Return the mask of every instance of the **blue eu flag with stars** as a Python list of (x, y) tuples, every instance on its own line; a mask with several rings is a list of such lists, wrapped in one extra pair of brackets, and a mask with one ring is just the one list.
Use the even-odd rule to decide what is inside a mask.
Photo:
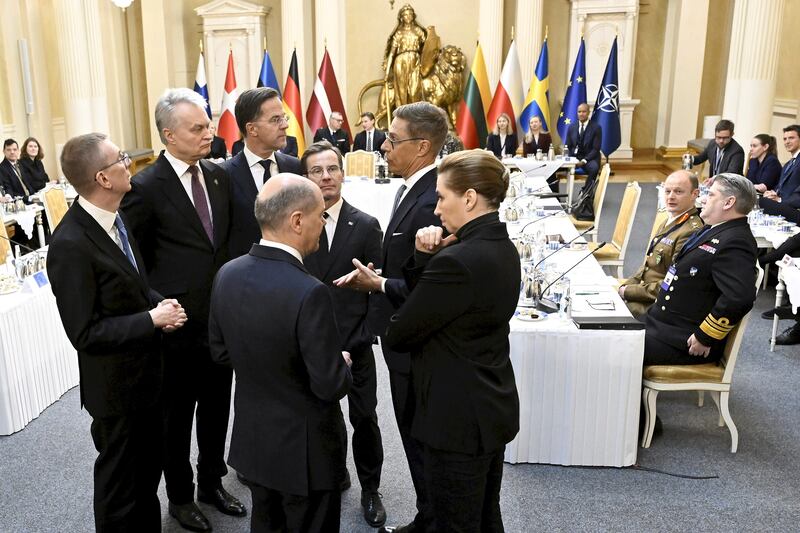
[(568, 84), (566, 93), (558, 120), (557, 125), (558, 133), (563, 142), (566, 138), (570, 125), (577, 122), (577, 109), (580, 104), (587, 102), (586, 89), (585, 44), (583, 38), (581, 38), (581, 42), (572, 72)]
[(601, 150), (607, 157), (621, 145), (621, 131), (619, 105), (618, 71), (617, 60), (618, 51), (617, 38), (615, 37), (593, 112), (591, 120), (601, 126), (602, 130)]

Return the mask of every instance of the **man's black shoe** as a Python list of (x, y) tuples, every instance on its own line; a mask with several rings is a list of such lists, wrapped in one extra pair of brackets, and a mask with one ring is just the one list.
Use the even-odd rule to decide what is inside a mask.
[(384, 525), (386, 520), (386, 512), (381, 498), (382, 496), (379, 492), (362, 490), (361, 499), (361, 503), (363, 510), (365, 520), (370, 526), (376, 528)]
[(791, 327), (786, 330), (776, 337), (776, 345), (793, 345), (800, 344), (800, 322)]
[(208, 491), (198, 488), (198, 501), (213, 505), (222, 513), (233, 516), (245, 516), (247, 513), (246, 509), (242, 503), (223, 488), (221, 487)]
[(341, 482), (340, 487), (340, 491), (344, 491), (350, 488), (352, 483), (351, 484), (351, 480), (350, 475), (348, 470), (346, 470), (346, 474), (345, 479)]
[(782, 306), (762, 312), (761, 317), (764, 319), (772, 320), (776, 313), (779, 319), (791, 319), (795, 317), (795, 316), (792, 312), (790, 305), (782, 305)]
[(169, 515), (175, 518), (183, 528), (191, 531), (202, 532), (213, 531), (210, 523), (194, 502), (178, 505), (169, 502), (168, 507)]

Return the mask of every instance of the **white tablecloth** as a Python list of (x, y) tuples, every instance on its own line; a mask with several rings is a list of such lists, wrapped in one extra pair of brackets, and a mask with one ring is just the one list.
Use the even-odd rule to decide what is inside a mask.
[(52, 292), (48, 286), (36, 294), (15, 293), (10, 295), (0, 296), (0, 435), (8, 435), (22, 429), (67, 391), (79, 383), (78, 358), (63, 329)]

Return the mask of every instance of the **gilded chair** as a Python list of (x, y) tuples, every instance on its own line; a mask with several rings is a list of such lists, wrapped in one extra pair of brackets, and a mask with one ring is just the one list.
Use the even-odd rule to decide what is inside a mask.
[(375, 175), (375, 170), (376, 156), (374, 152), (369, 152), (362, 150), (356, 150), (358, 151), (346, 153), (344, 163), (346, 176), (363, 177), (374, 179)]
[[(626, 250), (628, 245), (641, 194), (641, 188), (637, 182), (631, 182), (626, 186), (611, 242), (596, 252), (595, 257), (601, 266), (617, 266), (617, 278), (622, 278)], [(596, 244), (592, 242), (591, 249), (597, 248)]]
[[(738, 446), (738, 431), (732, 419), (728, 403), (734, 369), (751, 312), (748, 312), (728, 335), (723, 354), (719, 362), (694, 365), (655, 365), (645, 366), (643, 370), (643, 388), (642, 397), (645, 414), (645, 428), (641, 442), (642, 448), (649, 448), (652, 440), (656, 417), (656, 401), (659, 391), (679, 391), (694, 390), (698, 392), (698, 406), (702, 407), (704, 402), (704, 392), (709, 391), (719, 413), (718, 426), (726, 425), (731, 435), (731, 452), (736, 453)], [(760, 266), (756, 265), (758, 273), (755, 285), (757, 290), (764, 274)]]
[(7, 227), (4, 220), (2, 210), (0, 210), (0, 264), (5, 263), (8, 253), (11, 249), (11, 243), (7, 239), (14, 235), (9, 235), (8, 230), (11, 229), (13, 230), (13, 226)]
[(42, 198), (51, 235), (54, 231), (68, 210), (68, 206), (64, 190), (59, 188), (52, 187), (43, 191)]
[(588, 221), (578, 220), (570, 215), (570, 221), (578, 231), (583, 231), (593, 226), (595, 228), (588, 233), (596, 243), (599, 229), (599, 225), (601, 218), (601, 214), (610, 174), (610, 166), (606, 163), (601, 170), (597, 178), (593, 205), (595, 216), (594, 220)]

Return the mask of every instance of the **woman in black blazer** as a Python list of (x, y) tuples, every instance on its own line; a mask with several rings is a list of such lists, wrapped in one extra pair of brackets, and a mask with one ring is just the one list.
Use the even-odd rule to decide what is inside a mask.
[(773, 136), (766, 134), (758, 134), (752, 140), (750, 144), (750, 157), (747, 175), (747, 178), (754, 184), (757, 191), (762, 193), (768, 190), (774, 190), (779, 182), (782, 170), (780, 163), (777, 157), (776, 140)]
[(497, 212), (509, 184), (508, 170), (486, 151), (472, 150), (450, 154), (440, 163), (436, 189), (439, 199), (435, 211), (449, 235), (443, 239), (443, 228), (431, 226), (417, 231), (415, 255), (409, 259), (404, 271), (410, 294), (389, 325), (386, 340), (391, 349), (411, 353), (411, 371), (415, 402), (411, 436), (422, 443), (426, 488), (436, 531), (503, 531), (499, 500), (505, 446), (519, 430), (519, 400), (509, 353), (509, 322), (517, 305), (520, 287), (520, 259)]
[(23, 142), (19, 163), (26, 169), (31, 179), (31, 183), (37, 191), (43, 189), (50, 180), (48, 175), (45, 171), (42, 161), (43, 157), (43, 152), (37, 139), (30, 137)]
[(497, 158), (510, 157), (514, 156), (517, 148), (517, 138), (514, 132), (512, 122), (506, 113), (501, 113), (497, 119), (495, 129), (487, 138), (487, 150), (491, 151)]
[(529, 122), (529, 132), (523, 137), (523, 156), (535, 155), (537, 150), (541, 150), (546, 156), (552, 143), (552, 139), (549, 133), (542, 131), (542, 126), (540, 116), (533, 116)]

